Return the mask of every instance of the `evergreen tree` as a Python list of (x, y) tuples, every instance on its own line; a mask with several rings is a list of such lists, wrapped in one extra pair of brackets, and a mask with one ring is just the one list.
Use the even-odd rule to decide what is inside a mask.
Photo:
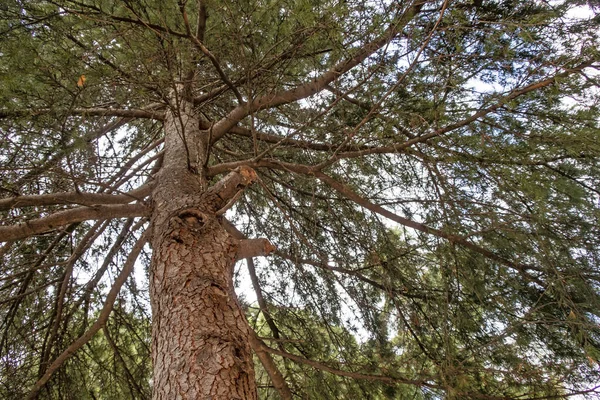
[(599, 5), (597, 1), (427, 0), (405, 1), (311, 0), (4, 0), (0, 6), (0, 398), (42, 399), (304, 399), (522, 399), (597, 396), (600, 349), (600, 254)]

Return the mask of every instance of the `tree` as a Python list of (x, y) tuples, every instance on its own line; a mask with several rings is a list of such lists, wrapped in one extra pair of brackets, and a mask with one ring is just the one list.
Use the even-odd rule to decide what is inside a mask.
[(164, 1), (154, 0), (8, 0), (0, 8), (0, 133), (1, 193), (0, 268), (0, 398), (146, 398), (165, 399), (344, 398), (498, 398), (563, 398), (576, 393), (595, 395), (600, 353), (600, 226), (599, 65), (597, 3), (568, 0), (551, 2), (496, 0), (362, 2), (325, 0)]

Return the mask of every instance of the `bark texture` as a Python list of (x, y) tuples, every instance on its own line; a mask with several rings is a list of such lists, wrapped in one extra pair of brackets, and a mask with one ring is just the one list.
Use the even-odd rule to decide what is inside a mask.
[(194, 118), (191, 103), (177, 103), (177, 112), (167, 112), (165, 119), (165, 155), (163, 167), (157, 178), (157, 184), (153, 192), (154, 206), (153, 217), (153, 254), (150, 291), (153, 314), (153, 345), (152, 354), (154, 366), (153, 400), (166, 399), (257, 399), (251, 349), (249, 343), (250, 332), (233, 290), (232, 277), (238, 244), (221, 225), (217, 213), (237, 192), (252, 181), (254, 172), (250, 170), (239, 170), (230, 174), (217, 184), (209, 188), (203, 173), (208, 132), (199, 130), (199, 121)]

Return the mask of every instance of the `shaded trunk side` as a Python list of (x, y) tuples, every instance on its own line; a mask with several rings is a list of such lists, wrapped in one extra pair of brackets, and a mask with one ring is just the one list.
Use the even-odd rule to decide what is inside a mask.
[(199, 131), (199, 121), (193, 117), (191, 104), (179, 103), (179, 115), (168, 113), (165, 123), (165, 153), (163, 167), (157, 177), (157, 185), (153, 193), (154, 206), (153, 217), (153, 253), (150, 282), (150, 292), (153, 317), (152, 337), (153, 379), (153, 399), (245, 399), (257, 399), (248, 327), (234, 293), (232, 279), (237, 244), (223, 228), (215, 214), (224, 199), (211, 192), (202, 173), (205, 157), (206, 132)]

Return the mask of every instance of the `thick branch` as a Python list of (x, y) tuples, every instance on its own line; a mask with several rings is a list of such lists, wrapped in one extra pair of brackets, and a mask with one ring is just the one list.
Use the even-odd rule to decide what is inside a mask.
[(241, 105), (232, 110), (229, 114), (214, 125), (212, 133), (212, 142), (214, 143), (227, 133), (233, 127), (245, 117), (252, 113), (262, 109), (270, 108), (300, 100), (315, 94), (326, 88), (326, 86), (350, 70), (361, 63), (370, 56), (390, 42), (395, 37), (396, 37), (420, 10), (420, 4), (415, 5), (413, 4), (403, 13), (398, 22), (391, 26), (378, 38), (373, 41), (366, 44), (355, 53), (353, 57), (347, 59), (337, 64), (319, 77), (293, 89), (262, 96), (249, 103)]
[(267, 256), (276, 250), (276, 247), (271, 244), (270, 241), (264, 238), (258, 238), (254, 239), (245, 239), (239, 240), (237, 249), (236, 254), (236, 260), (254, 257), (259, 256)]
[(0, 199), (0, 210), (7, 210), (17, 208), (32, 206), (43, 206), (61, 204), (73, 204), (90, 206), (104, 204), (123, 204), (142, 199), (151, 193), (153, 184), (146, 184), (136, 189), (126, 193), (117, 195), (101, 193), (91, 193), (71, 192), (55, 193), (39, 195), (30, 195), (18, 196), (2, 199)]
[(206, 23), (208, 16), (206, 5), (203, 0), (198, 0), (198, 12), (196, 36), (201, 42), (204, 41), (205, 34), (206, 28)]
[(249, 165), (255, 168), (261, 167), (274, 168), (305, 175), (314, 176), (351, 200), (363, 207), (407, 227), (448, 240), (452, 243), (459, 244), (491, 259), (527, 275), (527, 278), (537, 282), (539, 280), (528, 273), (527, 270), (541, 271), (540, 268), (530, 265), (518, 264), (506, 259), (491, 251), (477, 245), (460, 236), (451, 234), (445, 232), (411, 220), (400, 216), (378, 205), (372, 203), (366, 199), (360, 196), (345, 185), (318, 170), (317, 168), (310, 166), (298, 164), (285, 163), (274, 160), (262, 160), (258, 162), (246, 161), (227, 165), (223, 164), (210, 169), (209, 168), (208, 175), (222, 173), (228, 168), (236, 167), (240, 169), (240, 165)]
[(251, 168), (246, 166), (242, 166), (235, 169), (223, 178), (210, 189), (210, 194), (217, 195), (219, 199), (215, 205), (217, 210), (223, 209), (227, 206), (230, 206), (229, 202), (234, 199), (239, 191), (256, 181), (257, 177), (256, 172)]
[(310, 166), (298, 164), (285, 163), (274, 160), (262, 160), (258, 162), (249, 162), (231, 163), (227, 166), (223, 164), (209, 170), (207, 175), (225, 172), (220, 168), (233, 167), (240, 168), (240, 165), (248, 164), (255, 168), (260, 167), (274, 168), (305, 175), (314, 176), (357, 204), (369, 210), (407, 227), (448, 240), (452, 243), (459, 244), (500, 263), (527, 275), (528, 278), (534, 281), (539, 281), (527, 273), (528, 270), (540, 271), (540, 269), (534, 266), (515, 263), (502, 257), (495, 253), (471, 242), (460, 236), (450, 234), (445, 232), (411, 220), (400, 216), (378, 205), (372, 203), (366, 199), (360, 196), (347, 186), (334, 179), (315, 168)]
[(135, 263), (147, 240), (147, 235), (143, 234), (141, 238), (136, 242), (130, 253), (106, 298), (104, 305), (98, 318), (88, 330), (74, 342), (59, 356), (54, 361), (48, 368), (45, 373), (35, 384), (28, 395), (27, 399), (35, 399), (39, 391), (48, 381), (57, 369), (79, 349), (89, 341), (105, 324), (111, 312), (117, 296), (122, 286), (132, 271)]
[[(268, 143), (277, 144), (287, 146), (291, 146), (313, 150), (330, 152), (337, 148), (340, 145), (314, 142), (306, 140), (299, 140), (257, 131), (253, 132), (247, 128), (235, 126), (228, 132), (235, 135), (259, 140)], [(340, 151), (368, 150), (372, 148), (371, 146), (357, 145), (349, 145), (341, 148)], [(210, 124), (206, 122), (201, 124), (203, 129), (210, 129)]]
[[(350, 145), (339, 149), (340, 152), (331, 157), (324, 165), (330, 165), (339, 160), (343, 159), (356, 158), (374, 154), (389, 154), (407, 152), (407, 149), (417, 143), (422, 143), (465, 126), (499, 109), (509, 102), (523, 95), (550, 85), (554, 83), (557, 78), (563, 78), (574, 73), (582, 71), (583, 69), (592, 65), (594, 60), (584, 62), (574, 68), (566, 70), (549, 78), (534, 83), (522, 88), (516, 89), (500, 99), (493, 105), (480, 110), (468, 117), (458, 122), (417, 137), (410, 137), (410, 139), (403, 142), (385, 146), (363, 146), (360, 148), (349, 149)], [(327, 145), (313, 144), (309, 142), (286, 140), (281, 143), (297, 144), (302, 147), (318, 150), (331, 150), (331, 148), (325, 149)], [(256, 137), (265, 141), (272, 141), (277, 137), (273, 135), (259, 134)], [(230, 131), (236, 135), (247, 136), (243, 128), (235, 127)], [(393, 125), (405, 134), (412, 136), (408, 131), (397, 124)], [(341, 92), (328, 86), (327, 89), (337, 93)], [(360, 103), (360, 107), (366, 107), (365, 103)], [(351, 101), (355, 104), (359, 102)]]
[(105, 205), (90, 207), (81, 207), (57, 212), (46, 217), (20, 223), (16, 225), (4, 226), (0, 226), (0, 242), (15, 240), (50, 231), (72, 223), (88, 220), (102, 220), (115, 218), (132, 217), (149, 216), (151, 211), (150, 208), (142, 204), (128, 204), (124, 205)]
[(213, 65), (218, 74), (221, 79), (232, 91), (240, 104), (244, 104), (244, 101), (240, 93), (236, 87), (232, 82), (227, 76), (221, 67), (219, 62), (209, 49), (202, 43), (200, 39), (195, 36), (189, 35), (194, 44), (203, 54), (207, 56)]

